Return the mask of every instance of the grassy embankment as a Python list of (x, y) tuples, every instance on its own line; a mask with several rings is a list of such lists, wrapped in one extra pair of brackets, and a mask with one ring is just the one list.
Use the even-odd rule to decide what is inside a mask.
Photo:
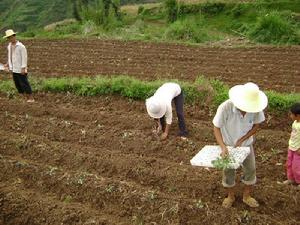
[[(61, 78), (31, 79), (32, 86), (35, 92), (69, 93), (82, 96), (95, 96), (115, 94), (135, 100), (143, 100), (152, 95), (159, 86), (166, 81), (162, 80), (154, 81), (143, 81), (127, 76), (105, 77), (99, 76), (95, 78), (71, 78), (73, 77)], [(179, 83), (182, 87), (185, 93), (187, 103), (192, 104), (204, 105), (206, 104), (210, 106), (213, 110), (222, 102), (228, 98), (228, 93), (229, 87), (218, 80), (212, 79), (208, 80), (201, 76), (193, 82), (186, 82), (175, 80), (174, 81)], [(300, 102), (300, 94), (294, 93), (280, 93), (268, 90), (267, 95), (269, 99), (269, 109), (274, 112), (287, 112), (292, 103)], [(14, 97), (16, 93), (14, 86), (11, 80), (5, 80), (0, 83), (0, 92), (6, 93), (8, 97)]]

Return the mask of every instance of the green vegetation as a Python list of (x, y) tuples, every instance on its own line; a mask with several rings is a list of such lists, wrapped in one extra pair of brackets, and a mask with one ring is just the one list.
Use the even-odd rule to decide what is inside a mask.
[[(137, 6), (134, 12), (134, 6), (125, 8), (121, 12), (119, 7), (127, 1), (115, 0), (67, 0), (49, 0), (45, 5), (36, 0), (28, 0), (18, 4), (14, 1), (3, 0), (0, 4), (0, 10), (5, 9), (0, 14), (0, 18), (5, 22), (1, 24), (0, 30), (11, 26), (19, 31), (25, 31), (22, 35), (30, 38), (34, 37), (51, 38), (95, 36), (101, 38), (132, 40), (142, 40), (199, 43), (210, 42), (238, 37), (258, 43), (275, 44), (300, 44), (300, 2), (292, 0), (258, 0), (249, 2), (210, 0), (195, 4), (165, 0), (161, 3)], [(70, 17), (76, 18), (77, 22), (70, 24), (61, 24), (46, 31), (42, 29), (44, 25)], [(49, 14), (46, 13), (46, 9), (50, 9)], [(138, 2), (145, 0), (132, 0)], [(52, 12), (56, 8), (60, 9)]]
[[(84, 78), (74, 77), (56, 78), (34, 79), (30, 81), (35, 92), (36, 91), (59, 93), (71, 93), (82, 96), (112, 95), (115, 94), (137, 100), (144, 100), (154, 94), (157, 88), (167, 81), (162, 80), (152, 81), (143, 81), (131, 77), (125, 76), (105, 77), (99, 76), (94, 78)], [(208, 80), (201, 76), (193, 82), (188, 82), (173, 80), (181, 85), (184, 91), (186, 98), (185, 98), (188, 104), (206, 104), (213, 109), (228, 98), (228, 92), (229, 88), (221, 82), (215, 79)], [(266, 93), (269, 99), (269, 109), (276, 112), (288, 112), (290, 105), (300, 100), (300, 94), (284, 94), (271, 91)], [(13, 83), (7, 80), (0, 83), (0, 92), (6, 93), (8, 97), (13, 97), (15, 90)]]
[(30, 29), (44, 26), (48, 24), (68, 18), (72, 17), (72, 3), (68, 0), (48, 0), (44, 1), (38, 0), (25, 0), (21, 1), (17, 0), (0, 0), (0, 31), (3, 31), (8, 28), (12, 28), (16, 30), (21, 32)]
[(212, 165), (217, 169), (224, 170), (224, 169), (228, 169), (232, 168), (232, 163), (235, 163), (235, 160), (231, 157), (228, 155), (223, 158), (219, 157), (215, 160), (212, 161)]
[(258, 17), (258, 21), (257, 22), (253, 28), (249, 30), (249, 36), (250, 38), (259, 42), (266, 43), (275, 43), (273, 44), (282, 43), (300, 43), (296, 31), (290, 18), (284, 18), (279, 12), (275, 11), (271, 11), (270, 13), (265, 14)]

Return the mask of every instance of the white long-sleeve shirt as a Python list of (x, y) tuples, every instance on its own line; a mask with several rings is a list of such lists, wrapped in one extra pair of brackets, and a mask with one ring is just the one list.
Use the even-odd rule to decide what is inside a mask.
[(26, 48), (21, 42), (17, 41), (15, 46), (14, 44), (13, 46), (10, 42), (7, 48), (8, 52), (8, 60), (9, 70), (13, 72), (14, 73), (21, 73), (21, 69), (24, 68), (25, 68), (25, 72), (27, 72), (27, 52)]
[(172, 123), (172, 100), (176, 97), (181, 93), (181, 89), (179, 85), (175, 83), (173, 83), (169, 82), (171, 83), (167, 83), (163, 84), (160, 88), (158, 88), (154, 95), (155, 96), (162, 100), (166, 105), (166, 110), (165, 117), (167, 125)]

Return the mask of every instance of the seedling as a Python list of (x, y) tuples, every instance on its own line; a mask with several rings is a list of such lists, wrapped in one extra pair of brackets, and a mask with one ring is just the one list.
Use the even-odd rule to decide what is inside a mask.
[(205, 207), (205, 206), (201, 199), (199, 199), (196, 203), (196, 207), (199, 209), (201, 209)]
[(125, 132), (121, 135), (123, 136), (121, 137), (125, 139), (130, 137), (134, 135), (130, 132)]
[(151, 191), (148, 193), (148, 197), (150, 200), (154, 200), (156, 198), (156, 194), (155, 191)]
[(108, 186), (105, 190), (107, 191), (105, 192), (111, 193), (115, 191), (116, 191), (116, 187), (113, 185), (112, 184), (108, 185)]
[(30, 141), (29, 141), (27, 136), (26, 135), (22, 135), (18, 141), (17, 139), (16, 148), (19, 150), (23, 150), (28, 148)]
[(251, 220), (251, 216), (249, 211), (245, 210), (246, 211), (242, 211), (242, 214), (239, 219), (241, 223), (246, 224), (244, 223), (249, 223)]
[(179, 210), (179, 205), (177, 202), (174, 206), (169, 209), (170, 212), (174, 214), (177, 214)]
[(70, 203), (72, 201), (72, 197), (69, 195), (67, 195), (63, 201), (65, 203)]
[(82, 185), (84, 182), (87, 175), (87, 173), (81, 173), (77, 181), (78, 184)]
[(15, 92), (13, 91), (7, 91), (6, 94), (9, 99), (11, 99), (15, 98)]
[(272, 155), (276, 155), (280, 153), (282, 152), (279, 150), (279, 149), (271, 148)]
[(266, 154), (262, 153), (260, 154), (259, 155), (261, 159), (263, 163), (264, 162), (265, 162), (269, 160), (270, 156)]
[(145, 224), (144, 219), (142, 214), (137, 214), (139, 215), (135, 215), (132, 217), (132, 221), (133, 221), (135, 225), (144, 225)]
[(170, 186), (168, 189), (169, 192), (176, 192), (177, 190), (178, 189), (174, 186)]
[(228, 169), (232, 168), (232, 165), (231, 164), (235, 163), (235, 162), (234, 158), (233, 158), (228, 155), (223, 158), (220, 157), (215, 160), (212, 161), (212, 164), (215, 168), (225, 170), (223, 169)]
[(55, 167), (50, 166), (49, 169), (50, 167), (50, 171), (47, 173), (51, 176), (55, 174), (55, 171), (59, 170), (57, 169), (59, 168)]

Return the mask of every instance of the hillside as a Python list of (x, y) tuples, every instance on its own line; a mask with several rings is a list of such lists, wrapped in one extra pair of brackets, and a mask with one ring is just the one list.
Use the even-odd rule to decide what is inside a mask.
[(13, 27), (15, 29), (19, 31), (24, 31), (25, 29), (30, 27), (41, 26), (64, 19), (64, 18), (71, 17), (72, 13), (72, 6), (69, 0), (49, 0), (45, 1), (37, 0), (0, 0), (0, 30), (2, 31), (9, 27)]
[[(0, 31), (4, 31), (6, 28), (12, 27), (19, 31), (24, 31), (28, 28), (34, 28), (44, 26), (51, 23), (63, 20), (63, 19), (72, 17), (73, 11), (73, 0), (0, 0)], [(153, 0), (121, 0), (121, 4), (134, 3), (153, 2)]]

